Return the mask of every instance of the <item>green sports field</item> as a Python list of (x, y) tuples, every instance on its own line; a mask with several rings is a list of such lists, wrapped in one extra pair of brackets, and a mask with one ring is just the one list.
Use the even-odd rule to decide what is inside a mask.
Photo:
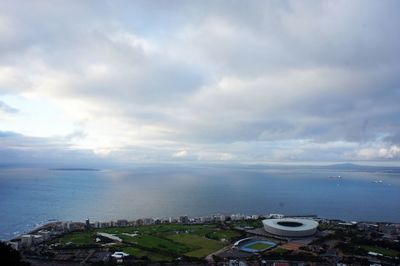
[(180, 257), (190, 257), (194, 259), (201, 259), (225, 246), (230, 244), (231, 240), (240, 236), (239, 232), (228, 229), (222, 229), (215, 225), (191, 225), (168, 224), (164, 225), (133, 226), (125, 227), (116, 227), (93, 229), (89, 231), (85, 231), (69, 233), (51, 241), (51, 243), (70, 248), (73, 246), (77, 248), (88, 246), (88, 245), (101, 247), (105, 242), (96, 242), (96, 234), (99, 232), (112, 234), (122, 239), (122, 242), (110, 247), (113, 250), (123, 251), (138, 258), (147, 259), (152, 262), (164, 262), (173, 261)]

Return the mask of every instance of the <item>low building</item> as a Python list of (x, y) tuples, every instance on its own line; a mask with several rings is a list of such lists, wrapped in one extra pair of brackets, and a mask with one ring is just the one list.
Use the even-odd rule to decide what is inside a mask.
[(8, 241), (7, 243), (12, 249), (13, 247), (13, 249), (18, 251), (19, 250), (20, 242), (18, 241)]
[(110, 227), (110, 222), (101, 222), (100, 224), (100, 228), (103, 228)]
[(46, 230), (39, 230), (37, 234), (42, 236), (43, 238), (43, 240), (47, 240), (50, 239), (51, 235), (51, 232), (50, 232)]
[(70, 231), (71, 229), (71, 222), (67, 221), (68, 222), (63, 222), (62, 225), (63, 230), (66, 231)]
[(95, 235), (102, 237), (103, 237), (116, 242), (122, 242), (122, 239), (112, 234), (99, 232)]
[(117, 220), (116, 225), (116, 226), (120, 227), (124, 227), (128, 225), (128, 221), (126, 220), (124, 220), (120, 219), (122, 220)]
[(270, 214), (266, 216), (268, 217), (266, 218), (275, 219), (281, 219), (285, 216), (282, 214)]
[(143, 220), (144, 224), (145, 225), (149, 225), (154, 224), (154, 219), (152, 218), (146, 218)]
[(44, 237), (41, 235), (35, 234), (37, 235), (32, 235), (33, 239), (33, 244), (39, 244), (43, 242), (44, 241)]
[(33, 236), (29, 234), (25, 234), (27, 235), (22, 235), (21, 238), (21, 246), (25, 248), (30, 248), (32, 246), (33, 242)]

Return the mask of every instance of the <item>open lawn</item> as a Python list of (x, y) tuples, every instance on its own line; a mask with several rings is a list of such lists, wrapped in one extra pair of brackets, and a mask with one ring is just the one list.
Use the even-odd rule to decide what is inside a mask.
[(71, 243), (77, 246), (90, 245), (95, 243), (94, 238), (93, 232), (89, 231), (78, 231), (80, 232), (75, 232), (67, 234), (64, 235), (51, 241), (54, 243), (59, 243), (64, 245), (68, 243)]
[[(116, 250), (121, 250), (134, 256), (140, 258), (148, 258), (151, 262), (172, 261), (181, 256), (187, 256), (197, 258), (203, 258), (209, 254), (218, 250), (228, 244), (231, 239), (240, 236), (240, 233), (233, 230), (225, 230), (220, 228), (216, 225), (190, 225), (169, 224), (165, 225), (134, 226), (124, 227), (114, 227), (93, 229), (89, 231), (74, 232), (66, 234), (52, 241), (54, 243), (59, 243), (64, 245), (70, 242), (78, 246), (91, 245), (95, 244), (96, 233), (100, 232), (112, 234), (120, 238), (124, 241), (116, 246)], [(223, 239), (228, 240), (224, 242), (219, 241)]]
[(121, 249), (122, 251), (134, 256), (142, 259), (146, 257), (152, 261), (155, 262), (167, 261), (171, 261), (175, 258), (167, 256), (152, 252), (146, 251), (143, 250), (135, 247), (130, 247), (126, 246), (128, 247), (122, 247)]
[(182, 244), (171, 241), (171, 240), (153, 236), (145, 235), (146, 236), (142, 236), (138, 237), (136, 243), (140, 246), (145, 248), (156, 249), (162, 252), (163, 252), (179, 256), (179, 255), (189, 251), (190, 249), (186, 246)]
[(379, 253), (385, 256), (396, 257), (396, 256), (400, 256), (400, 251), (397, 251), (392, 249), (388, 249), (381, 247), (365, 245), (363, 245), (360, 247), (367, 251), (368, 252), (374, 252)]
[(191, 251), (185, 253), (184, 255), (191, 257), (202, 258), (220, 249), (224, 246), (222, 242), (206, 238), (201, 236), (195, 235), (183, 234), (179, 234), (181, 235), (173, 235), (168, 237), (175, 242), (181, 243), (191, 248)]
[(228, 240), (232, 240), (232, 239), (240, 236), (240, 233), (236, 231), (230, 230), (215, 230), (217, 231), (212, 231), (206, 234), (205, 235), (209, 238), (217, 240), (221, 240), (223, 239)]

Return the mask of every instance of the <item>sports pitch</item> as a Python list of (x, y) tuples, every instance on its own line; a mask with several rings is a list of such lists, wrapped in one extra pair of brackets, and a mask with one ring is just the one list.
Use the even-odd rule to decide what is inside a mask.
[(272, 248), (276, 246), (276, 244), (272, 242), (261, 240), (256, 240), (258, 241), (253, 241), (245, 245), (240, 248), (242, 251), (254, 253), (257, 252), (262, 252)]

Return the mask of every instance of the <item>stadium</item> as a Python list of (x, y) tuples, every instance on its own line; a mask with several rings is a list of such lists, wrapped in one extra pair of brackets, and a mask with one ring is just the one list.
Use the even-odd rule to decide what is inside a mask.
[(234, 243), (234, 246), (238, 248), (239, 250), (250, 253), (254, 253), (261, 252), (274, 248), (277, 244), (272, 242), (260, 239), (252, 238), (254, 237), (250, 237), (248, 238), (242, 239)]
[(282, 237), (305, 237), (313, 235), (317, 232), (318, 222), (310, 219), (286, 218), (280, 219), (267, 219), (262, 221), (265, 231), (271, 234), (276, 235)]

